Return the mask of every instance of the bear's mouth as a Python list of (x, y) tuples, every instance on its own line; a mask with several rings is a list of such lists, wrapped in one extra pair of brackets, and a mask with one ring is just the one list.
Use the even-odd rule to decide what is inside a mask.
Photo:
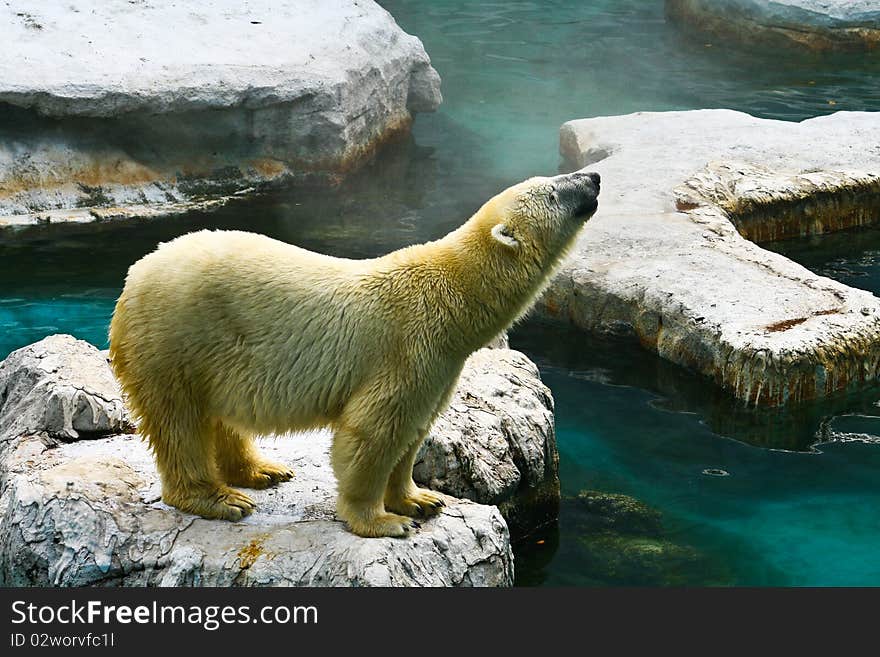
[(574, 218), (579, 219), (587, 220), (594, 214), (598, 207), (598, 200), (596, 197), (592, 197), (581, 203), (576, 209), (574, 213)]

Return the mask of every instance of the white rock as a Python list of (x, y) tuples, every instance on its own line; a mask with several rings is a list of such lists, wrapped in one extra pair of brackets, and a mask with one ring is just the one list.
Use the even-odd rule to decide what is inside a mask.
[[(142, 440), (128, 433), (119, 393), (103, 354), (90, 345), (67, 336), (52, 336), (11, 354), (0, 368), (0, 585), (365, 585), (388, 586), (511, 585), (513, 568), (509, 531), (497, 507), (451, 498), (442, 516), (428, 521), (409, 539), (362, 539), (351, 534), (334, 516), (335, 482), (328, 458), (330, 435), (325, 432), (260, 439), (261, 449), (271, 458), (290, 463), (296, 472), (294, 480), (265, 491), (251, 491), (259, 509), (242, 523), (211, 522), (178, 511), (160, 502), (161, 487), (151, 456)], [(430, 484), (505, 506), (521, 524), (555, 517), (559, 491), (551, 399), (534, 366), (520, 353), (503, 349), (483, 349), (469, 359), (453, 404), (432, 433), (417, 469)], [(55, 399), (58, 412), (45, 412), (46, 399)]]
[(17, 439), (8, 460), (0, 524), (0, 584), (8, 586), (78, 586), (101, 585), (149, 586), (503, 586), (512, 584), (512, 558), (507, 528), (497, 508), (449, 498), (444, 514), (427, 522), (408, 539), (363, 539), (348, 532), (334, 514), (335, 487), (328, 456), (330, 434), (320, 433), (261, 440), (261, 450), (295, 467), (295, 480), (267, 491), (248, 491), (260, 507), (252, 516), (238, 523), (205, 520), (177, 511), (159, 501), (160, 487), (151, 456), (140, 437), (127, 435), (55, 445), (31, 434)]
[(666, 0), (666, 12), (669, 17), (690, 27), (726, 38), (732, 38), (746, 42), (761, 41), (774, 44), (796, 45), (815, 50), (843, 49), (848, 50), (874, 49), (880, 44), (880, 0)]
[(544, 312), (590, 330), (634, 333), (644, 346), (675, 362), (703, 373), (751, 404), (775, 404), (819, 397), (875, 380), (880, 372), (880, 301), (871, 294), (817, 275), (782, 256), (762, 249), (736, 232), (762, 239), (817, 232), (875, 221), (880, 209), (880, 148), (880, 114), (841, 113), (797, 123), (763, 120), (725, 109), (684, 112), (646, 113), (572, 121), (560, 129), (561, 152), (575, 166), (597, 171), (603, 176), (599, 210), (586, 228), (573, 255), (542, 301)]
[[(14, 0), (0, 6), (0, 102), (31, 111), (0, 107), (0, 226), (55, 221), (83, 221), (184, 211), (191, 205), (317, 172), (336, 175), (355, 165), (391, 135), (408, 129), (414, 112), (431, 111), (440, 103), (439, 79), (420, 41), (402, 31), (387, 12), (371, 0), (305, 0), (179, 3), (168, 1), (84, 0), (73, 3), (36, 3)], [(35, 114), (77, 119), (58, 122), (39, 118)]]
[(366, 99), (378, 94), (383, 100), (392, 86), (398, 113), (409, 105), (417, 111), (436, 108), (438, 79), (418, 39), (403, 32), (388, 13), (371, 0), (251, 0), (247, 3), (104, 0), (78, 0), (74, 3), (11, 1), (0, 8), (0, 101), (35, 109), (46, 115), (116, 117), (127, 112), (158, 113), (235, 108), (254, 110), (298, 101), (322, 112), (346, 114), (371, 105)]

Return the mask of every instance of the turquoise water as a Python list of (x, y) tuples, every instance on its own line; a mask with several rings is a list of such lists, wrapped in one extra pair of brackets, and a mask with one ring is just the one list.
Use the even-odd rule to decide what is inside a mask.
[[(880, 585), (880, 560), (876, 554), (880, 534), (880, 486), (877, 481), (880, 447), (860, 442), (815, 445), (815, 432), (823, 419), (835, 416), (820, 407), (802, 410), (791, 426), (769, 426), (763, 436), (767, 446), (756, 446), (714, 431), (712, 422), (730, 422), (730, 402), (707, 387), (699, 377), (672, 366), (630, 344), (566, 333), (547, 348), (546, 328), (532, 324), (517, 332), (511, 342), (537, 360), (555, 398), (563, 494), (573, 495), (583, 488), (626, 493), (662, 511), (669, 539), (694, 548), (706, 557), (700, 568), (687, 573), (685, 584), (792, 585)], [(651, 584), (639, 577), (621, 581), (583, 567), (591, 558), (578, 547), (575, 504), (564, 501), (558, 533), (534, 538), (525, 549), (529, 558), (518, 563), (521, 584)], [(880, 398), (877, 393), (851, 402), (861, 412), (880, 411), (869, 402)], [(728, 472), (723, 478), (702, 473), (711, 468)], [(804, 435), (799, 445), (790, 443), (799, 428)], [(737, 435), (737, 429), (728, 425), (728, 434)]]
[[(53, 332), (68, 332), (104, 348), (111, 309), (129, 265), (159, 242), (201, 227), (237, 228), (257, 231), (319, 251), (361, 258), (444, 234), (467, 218), (489, 195), (527, 176), (554, 173), (558, 168), (557, 137), (559, 124), (573, 118), (651, 110), (727, 107), (770, 118), (797, 120), (837, 110), (880, 109), (877, 57), (834, 58), (732, 50), (719, 43), (687, 38), (663, 21), (662, 1), (483, 2), (383, 2), (405, 29), (420, 36), (443, 79), (444, 104), (437, 114), (418, 116), (412, 136), (390, 146), (343, 186), (327, 190), (297, 190), (244, 201), (208, 214), (59, 231), (52, 226), (0, 237), (0, 356)], [(586, 488), (632, 495), (662, 511), (667, 540), (692, 549), (701, 556), (678, 568), (672, 580), (636, 570), (611, 571), (582, 537), (576, 503), (564, 502), (559, 528), (516, 548), (519, 584), (790, 584), (795, 585), (880, 584), (880, 499), (880, 447), (872, 443), (878, 392), (777, 412), (748, 412), (699, 378), (625, 343), (605, 341), (532, 322), (517, 329), (511, 340), (536, 360), (555, 396), (563, 488), (567, 496)], [(880, 290), (880, 269), (872, 265), (880, 238), (867, 232), (857, 238), (832, 236), (773, 247), (852, 284)], [(815, 446), (817, 431), (836, 442)], [(724, 470), (729, 476), (703, 475), (703, 471)]]

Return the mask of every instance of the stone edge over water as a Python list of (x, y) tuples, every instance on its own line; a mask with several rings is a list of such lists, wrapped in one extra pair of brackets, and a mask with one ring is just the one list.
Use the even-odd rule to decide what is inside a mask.
[(688, 28), (713, 36), (749, 44), (757, 43), (772, 46), (793, 46), (815, 51), (850, 51), (873, 50), (880, 46), (880, 2), (873, 0), (777, 0), (773, 2), (761, 0), (665, 0), (666, 16)]
[(880, 114), (840, 113), (796, 123), (758, 119), (729, 109), (682, 112), (645, 113), (571, 121), (560, 128), (560, 150), (573, 168), (587, 167), (602, 174), (603, 188), (598, 214), (588, 224), (574, 252), (541, 301), (542, 311), (588, 330), (634, 335), (645, 347), (674, 362), (704, 374), (749, 404), (774, 406), (822, 397), (874, 382), (880, 372), (880, 301), (874, 295), (817, 275), (782, 256), (762, 249), (746, 238), (773, 239), (849, 227), (880, 219), (874, 211), (880, 200)]
[(0, 41), (0, 104), (5, 128), (0, 133), (0, 227), (70, 222), (74, 223), (187, 212), (294, 180), (324, 183), (335, 181), (386, 141), (408, 130), (415, 112), (432, 111), (440, 104), (439, 78), (419, 40), (400, 29), (390, 14), (371, 0), (343, 0), (331, 4), (313, 0), (257, 1), (242, 7), (194, 9), (163, 0), (144, 4), (87, 0), (74, 6), (39, 6), (17, 1), (0, 10), (6, 38)]

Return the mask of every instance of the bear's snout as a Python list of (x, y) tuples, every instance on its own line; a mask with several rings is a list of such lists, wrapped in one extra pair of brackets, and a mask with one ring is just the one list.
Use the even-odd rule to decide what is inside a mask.
[(595, 172), (579, 172), (556, 177), (557, 187), (562, 197), (566, 199), (566, 205), (572, 209), (572, 215), (576, 218), (588, 219), (596, 210), (598, 206), (598, 196), (600, 189), (600, 175)]
[(575, 172), (569, 175), (576, 180), (582, 180), (586, 178), (596, 187), (597, 193), (600, 186), (600, 175), (595, 172)]

